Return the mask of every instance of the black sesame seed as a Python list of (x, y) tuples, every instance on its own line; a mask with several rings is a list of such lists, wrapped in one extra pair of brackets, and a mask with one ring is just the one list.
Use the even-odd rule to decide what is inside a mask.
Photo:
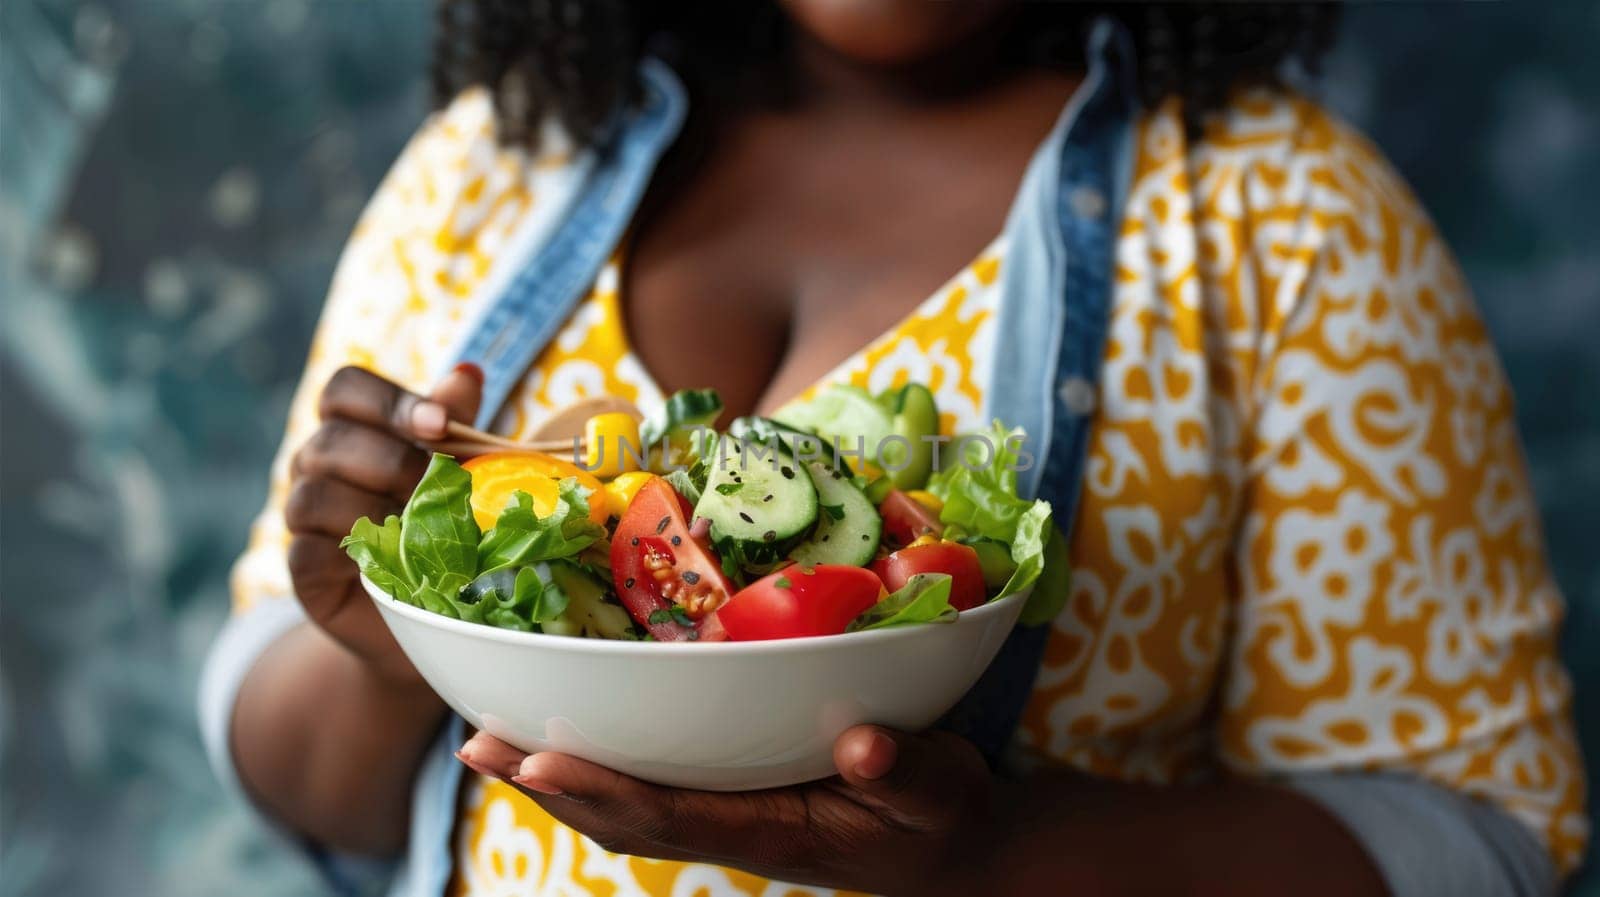
[(741, 519), (748, 523), (753, 523), (753, 519), (747, 513), (740, 511), (739, 515)]
[(625, 579), (624, 583), (624, 587), (630, 589), (634, 587), (635, 583), (635, 579), (630, 577)]
[(700, 581), (700, 576), (697, 572), (691, 571), (687, 571), (682, 574), (682, 578), (685, 583), (692, 585), (696, 584)]
[(867, 534), (862, 534), (860, 538), (864, 541), (869, 541), (871, 537)]
[(774, 497), (772, 494), (768, 494), (762, 498), (763, 503), (772, 501)]
[(677, 546), (681, 545), (681, 536), (675, 535), (670, 539), (670, 543), (674, 546)]
[(768, 530), (763, 535), (763, 540), (767, 542), (774, 541), (776, 537), (775, 530)]
[(823, 534), (820, 541), (825, 542), (829, 541), (830, 536), (827, 534)]
[(664, 516), (659, 522), (655, 531), (658, 534), (662, 533), (670, 523), (671, 519), (670, 516)]
[(794, 470), (786, 465), (780, 468), (780, 473), (787, 479), (793, 479), (795, 475)]
[(700, 632), (696, 629), (691, 629), (686, 638), (689, 641), (698, 641), (700, 637)]
[(630, 545), (637, 546), (641, 543), (638, 537), (633, 537), (630, 541)]

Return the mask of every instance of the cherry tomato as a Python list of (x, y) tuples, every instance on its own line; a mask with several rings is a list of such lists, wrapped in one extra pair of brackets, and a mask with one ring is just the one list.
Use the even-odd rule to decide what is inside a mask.
[(663, 479), (653, 478), (641, 486), (619, 522), (611, 541), (610, 564), (617, 594), (630, 614), (659, 641), (694, 640), (716, 641), (727, 639), (717, 611), (734, 591), (704, 539), (692, 533), (687, 521), (691, 506)]
[(605, 495), (598, 479), (575, 465), (550, 455), (524, 452), (497, 452), (477, 456), (463, 463), (462, 467), (472, 475), (471, 507), (481, 530), (488, 531), (508, 504), (514, 491), (522, 491), (530, 494), (536, 516), (546, 516), (553, 512), (559, 498), (559, 481), (567, 477), (576, 477), (581, 485), (589, 490), (588, 501), (591, 520), (603, 526), (608, 518)]
[(959, 611), (964, 611), (985, 603), (986, 595), (982, 569), (977, 552), (969, 546), (954, 542), (939, 542), (900, 549), (874, 562), (871, 569), (881, 580), (888, 591), (893, 592), (904, 586), (912, 576), (921, 573), (946, 573), (952, 577), (950, 603)]
[(884, 597), (883, 586), (876, 575), (868, 569), (842, 565), (818, 565), (809, 569), (792, 565), (755, 582), (736, 593), (717, 613), (729, 639), (738, 641), (782, 639), (843, 633), (850, 622)]
[(928, 535), (938, 536), (944, 530), (937, 515), (921, 503), (899, 490), (891, 490), (877, 508), (883, 520), (884, 539), (894, 547), (901, 547), (909, 545), (921, 536)]

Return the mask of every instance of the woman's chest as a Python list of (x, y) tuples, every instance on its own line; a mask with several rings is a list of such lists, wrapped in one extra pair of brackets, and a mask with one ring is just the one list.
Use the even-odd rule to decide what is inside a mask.
[[(909, 314), (999, 234), (1026, 162), (1047, 125), (999, 132), (932, 125), (914, 131), (821, 121), (822, 115), (759, 115), (724, 134), (681, 181), (660, 188), (635, 226), (620, 284), (625, 324), (638, 355), (665, 388), (714, 385), (734, 411), (768, 410), (797, 393)], [(715, 351), (706, 352), (708, 334), (714, 334)]]

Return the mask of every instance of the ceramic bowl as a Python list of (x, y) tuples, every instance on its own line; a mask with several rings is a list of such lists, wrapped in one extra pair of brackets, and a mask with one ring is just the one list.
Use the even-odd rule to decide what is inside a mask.
[(823, 637), (741, 643), (629, 642), (516, 632), (452, 619), (397, 601), (367, 582), (366, 588), (403, 650), (437, 693), (470, 724), (528, 752), (551, 750), (572, 754), (655, 783), (707, 790), (745, 790), (784, 786), (835, 774), (831, 750), (836, 737), (851, 726), (869, 722), (911, 731), (925, 729), (953, 706), (989, 665), (1021, 613), (1025, 592), (961, 613), (957, 621)]

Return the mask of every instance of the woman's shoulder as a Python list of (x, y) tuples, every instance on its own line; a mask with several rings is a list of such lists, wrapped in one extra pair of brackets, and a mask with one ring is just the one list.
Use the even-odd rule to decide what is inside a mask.
[(1138, 130), (1138, 160), (1135, 167), (1135, 187), (1150, 187), (1180, 172), (1199, 212), (1235, 213), (1249, 211), (1346, 211), (1383, 204), (1413, 212), (1421, 212), (1414, 196), (1382, 153), (1365, 135), (1308, 95), (1288, 89), (1260, 87), (1236, 91), (1221, 110), (1207, 118), (1199, 134), (1188, 133), (1177, 102), (1169, 102), (1145, 115)]
[(503, 143), (497, 137), (493, 101), (488, 90), (473, 86), (425, 118), (393, 164), (362, 215), (353, 236), (357, 241), (370, 231), (380, 231), (387, 239), (415, 239), (433, 243), (444, 253), (495, 244), (539, 207), (537, 197), (548, 193), (552, 182), (570, 179), (577, 155), (558, 128), (550, 128), (536, 150)]
[(1438, 268), (1438, 277), (1454, 278), (1445, 248), (1421, 203), (1372, 141), (1312, 98), (1290, 90), (1259, 88), (1236, 92), (1224, 109), (1209, 118), (1198, 135), (1188, 132), (1176, 101), (1145, 114), (1136, 131), (1138, 147), (1128, 194), (1125, 237), (1133, 238), (1121, 261), (1139, 266), (1154, 258), (1163, 269), (1186, 257), (1209, 294), (1247, 299), (1263, 287), (1271, 292), (1255, 324), (1270, 329), (1292, 311), (1296, 300), (1309, 296), (1312, 283), (1328, 277), (1368, 278), (1374, 287), (1412, 262)]

